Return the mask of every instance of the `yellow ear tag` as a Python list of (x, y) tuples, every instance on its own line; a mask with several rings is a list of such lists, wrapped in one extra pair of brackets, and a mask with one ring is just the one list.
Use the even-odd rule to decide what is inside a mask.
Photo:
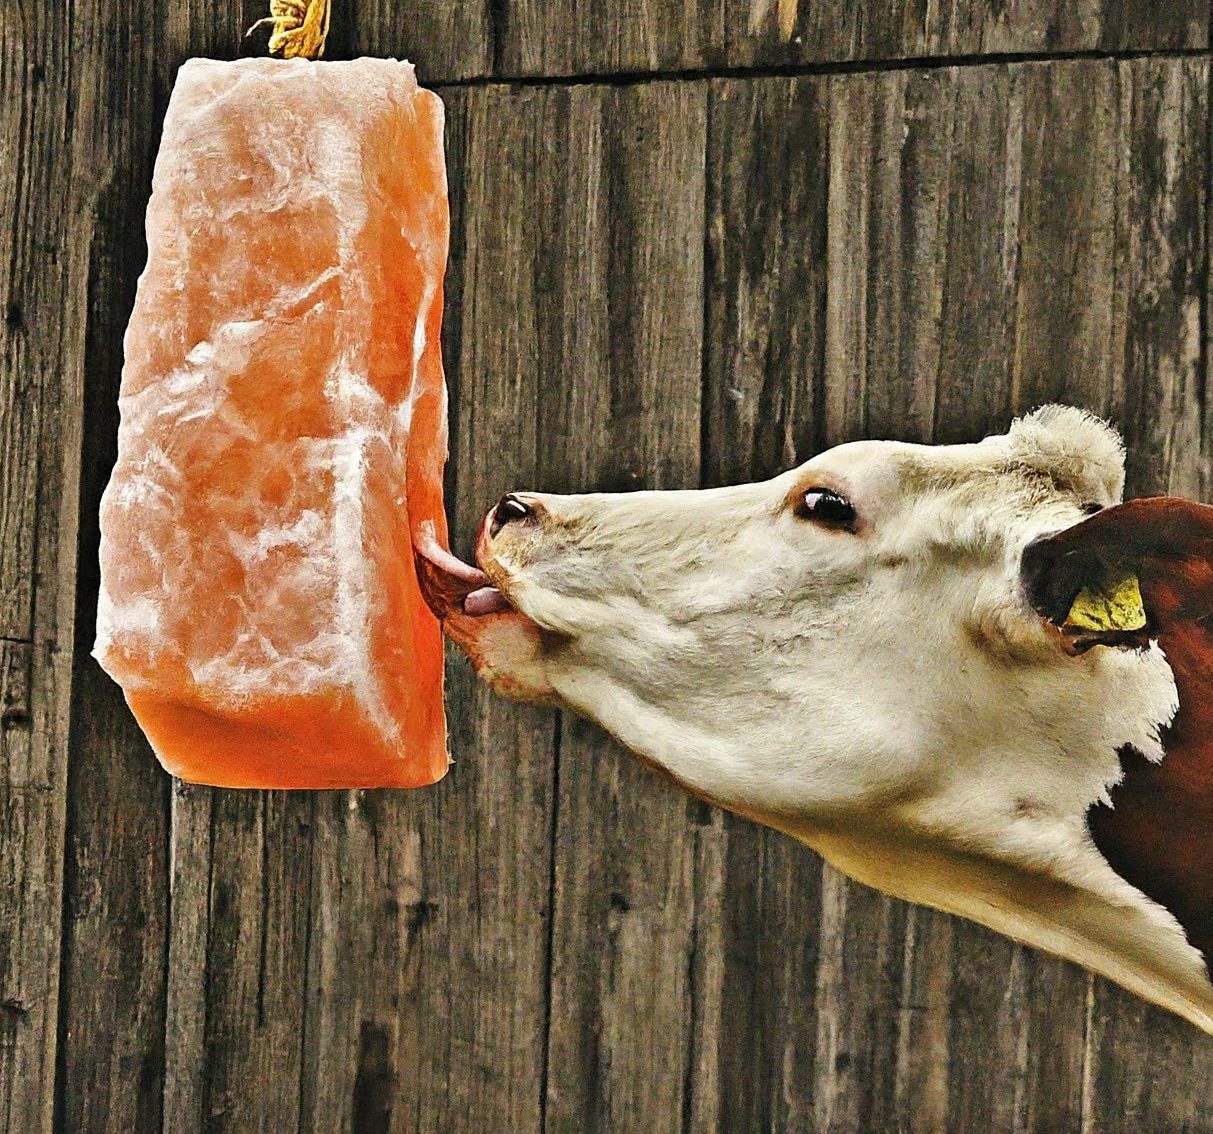
[(1131, 575), (1098, 588), (1086, 586), (1076, 597), (1068, 613), (1065, 625), (1091, 631), (1134, 631), (1144, 628), (1147, 622), (1138, 580), (1135, 575)]

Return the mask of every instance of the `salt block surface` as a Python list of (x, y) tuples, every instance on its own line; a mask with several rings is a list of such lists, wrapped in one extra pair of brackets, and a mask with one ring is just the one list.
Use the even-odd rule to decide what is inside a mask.
[(446, 395), (438, 341), (449, 228), (440, 99), (417, 86), (411, 64), (386, 59), (330, 63), (249, 59), (232, 62), (192, 60), (181, 67), (167, 112), (147, 216), (148, 257), (125, 340), (118, 460), (101, 507), (101, 586), (95, 656), (117, 681), (165, 768), (184, 779), (223, 786), (292, 787), (420, 786), (441, 778), (448, 764), (442, 694), (442, 632), (417, 590), (410, 535), (426, 525), (446, 544), (440, 481), (447, 451)]

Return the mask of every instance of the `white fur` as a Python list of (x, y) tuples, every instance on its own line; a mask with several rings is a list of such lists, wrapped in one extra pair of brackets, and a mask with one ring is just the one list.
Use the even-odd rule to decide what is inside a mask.
[[(512, 636), (510, 656), (480, 658), (481, 671), (507, 692), (511, 672), (600, 724), (698, 795), (794, 835), (853, 876), (893, 894), (953, 911), (1093, 968), (1213, 1032), (1213, 993), (1203, 961), (1171, 914), (1113, 873), (1088, 835), (1085, 812), (1122, 775), (1116, 749), (1130, 743), (1154, 759), (1163, 758), (1157, 734), (1178, 705), (1172, 674), (1157, 646), (1143, 653), (1097, 648), (1077, 658), (1067, 656), (1023, 599), (1018, 573), (1021, 552), (1030, 539), (1080, 520), (1082, 503), (1118, 501), (1123, 486), (1123, 452), (1113, 431), (1080, 410), (1048, 406), (980, 444), (930, 447), (878, 441), (843, 445), (765, 483), (704, 491), (565, 496), (522, 494), (542, 512), (537, 525), (510, 524), (480, 548), (485, 570), (545, 635)], [(829, 530), (796, 514), (795, 505), (814, 485), (834, 488), (853, 500), (861, 519), (856, 533)]]

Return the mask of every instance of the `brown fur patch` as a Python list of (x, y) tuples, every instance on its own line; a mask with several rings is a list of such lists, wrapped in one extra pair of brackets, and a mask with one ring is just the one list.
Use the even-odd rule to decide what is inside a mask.
[(1129, 746), (1120, 752), (1125, 778), (1111, 789), (1111, 807), (1100, 803), (1089, 810), (1088, 824), (1096, 845), (1117, 873), (1170, 911), (1182, 925), (1192, 945), (1213, 960), (1213, 507), (1173, 498), (1136, 500), (1108, 509), (1052, 538), (1066, 549), (1093, 554), (1109, 571), (1132, 570), (1138, 574), (1151, 634), (1157, 638), (1175, 675), (1180, 710), (1162, 736), (1165, 757), (1157, 765)]

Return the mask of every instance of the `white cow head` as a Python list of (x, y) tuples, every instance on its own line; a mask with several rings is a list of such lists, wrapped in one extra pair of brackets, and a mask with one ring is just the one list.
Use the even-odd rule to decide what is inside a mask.
[(1088, 965), (1213, 1029), (1213, 994), (1201, 959), (1171, 915), (1114, 873), (1089, 839), (1084, 815), (1121, 775), (1117, 751), (1126, 744), (1159, 759), (1159, 728), (1175, 713), (1175, 684), (1159, 650), (1094, 649), (1076, 658), (1026, 600), (1019, 563), (1026, 544), (1121, 498), (1124, 450), (1112, 429), (1076, 408), (1046, 407), (977, 444), (932, 447), (879, 441), (845, 444), (767, 482), (700, 491), (559, 496), (521, 491), (504, 498), (486, 518), (477, 545), (483, 575), (433, 550), (420, 562), (430, 602), (483, 677), (508, 696), (557, 702), (591, 718), (695, 794), (799, 837), (849, 873), (886, 891), (963, 914)]

